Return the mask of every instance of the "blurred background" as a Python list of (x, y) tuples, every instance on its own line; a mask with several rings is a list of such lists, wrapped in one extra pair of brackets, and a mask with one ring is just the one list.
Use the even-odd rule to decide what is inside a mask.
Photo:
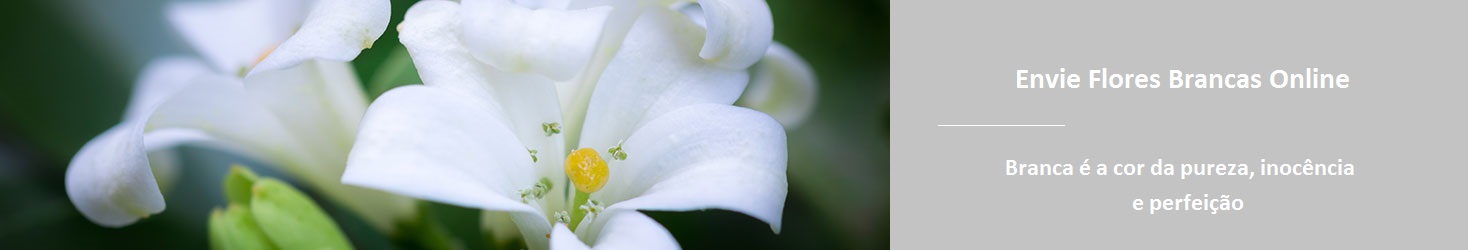
[[(207, 249), (207, 217), (212, 208), (226, 204), (219, 184), (230, 163), (246, 163), (263, 175), (284, 178), (280, 173), (245, 159), (208, 149), (185, 146), (179, 152), (184, 169), (173, 187), (164, 191), (168, 210), (127, 227), (112, 229), (100, 227), (83, 218), (65, 195), (64, 172), (71, 158), (84, 143), (120, 121), (138, 73), (149, 60), (161, 55), (194, 53), (162, 16), (165, 0), (20, 0), (7, 2), (0, 10), (0, 52), (3, 74), (0, 83), (0, 249), (148, 248), (153, 249)], [(798, 127), (788, 128), (790, 193), (786, 202), (783, 233), (776, 235), (763, 223), (742, 214), (717, 210), (693, 212), (647, 212), (671, 231), (685, 249), (868, 249), (889, 247), (889, 5), (888, 1), (812, 0), (770, 0), (776, 39), (798, 53), (812, 66), (820, 82), (817, 107), (811, 117)], [(370, 98), (392, 87), (419, 82), (413, 74), (397, 74), (390, 58), (403, 49), (392, 28), (353, 63)], [(427, 202), (423, 206), (469, 249), (493, 249), (479, 229), (478, 211)], [(379, 234), (332, 205), (323, 203), (359, 249), (411, 249), (420, 247), (399, 237)], [(392, 25), (396, 25), (415, 0), (394, 0)]]

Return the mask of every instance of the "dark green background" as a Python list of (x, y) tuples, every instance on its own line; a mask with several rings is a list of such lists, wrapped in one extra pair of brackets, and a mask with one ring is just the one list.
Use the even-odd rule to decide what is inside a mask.
[[(202, 148), (183, 147), (184, 171), (175, 187), (167, 190), (168, 210), (120, 230), (103, 228), (90, 223), (77, 212), (65, 195), (64, 172), (69, 160), (83, 144), (121, 119), (134, 79), (148, 57), (190, 52), (161, 16), (162, 5), (156, 1), (125, 1), (125, 9), (104, 0), (78, 0), (56, 1), (24, 0), (6, 3), (0, 10), (0, 71), (0, 205), (0, 249), (146, 248), (151, 249), (197, 249), (207, 247), (205, 224), (209, 209), (225, 204), (218, 187), (227, 164), (252, 162)], [(789, 129), (791, 191), (786, 204), (783, 233), (775, 236), (762, 222), (728, 211), (648, 212), (676, 236), (685, 249), (727, 248), (731, 249), (888, 248), (889, 198), (888, 112), (889, 108), (889, 3), (885, 1), (785, 0), (770, 2), (776, 25), (775, 39), (801, 54), (814, 68), (820, 81), (819, 103), (814, 114), (803, 126)], [(417, 82), (414, 75), (396, 70), (412, 66), (383, 64), (402, 49), (392, 28), (354, 63), (370, 97), (395, 86)], [(480, 235), (477, 211), (440, 204), (426, 204), (429, 218), (447, 228), (463, 244), (475, 250), (490, 247)], [(364, 227), (359, 220), (333, 212), (359, 249), (417, 248), (423, 243), (406, 236), (383, 236)], [(394, 0), (393, 26), (414, 0)], [(282, 177), (278, 172), (257, 168), (264, 175)]]

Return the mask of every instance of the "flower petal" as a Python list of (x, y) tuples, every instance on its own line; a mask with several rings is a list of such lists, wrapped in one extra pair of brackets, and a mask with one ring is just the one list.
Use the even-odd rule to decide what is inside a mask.
[(146, 119), (154, 109), (172, 95), (187, 86), (193, 78), (210, 73), (209, 65), (196, 58), (180, 56), (165, 56), (149, 62), (140, 74), (125, 114), (124, 119), (129, 120)]
[(355, 131), (368, 103), (350, 63), (310, 59), (297, 67), (280, 70), (263, 72), (245, 77), (244, 83), (252, 102), (262, 106), (278, 119), (300, 144), (311, 162), (299, 162), (307, 166), (289, 170), (292, 174), (307, 178), (311, 181), (338, 184), (340, 175), (345, 167), (346, 156), (355, 135)]
[(784, 203), (787, 191), (786, 168), (786, 141), (784, 130), (768, 115), (749, 109), (725, 105), (703, 104), (686, 107), (664, 115), (639, 128), (622, 146), (628, 157), (623, 161), (611, 161), (609, 183), (591, 198), (612, 203), (608, 210), (627, 209), (671, 211), (682, 211), (704, 209), (724, 209), (744, 213), (768, 223), (775, 232), (779, 232)]
[(561, 223), (555, 224), (551, 233), (549, 246), (551, 249), (564, 250), (581, 250), (590, 249), (592, 248), (580, 240), (574, 232), (570, 231), (566, 225)]
[(787, 128), (793, 128), (802, 123), (810, 114), (814, 108), (817, 98), (817, 82), (813, 71), (810, 67), (800, 56), (781, 44), (776, 43), (769, 48), (764, 58), (752, 68), (751, 82), (744, 94), (736, 104), (752, 108), (769, 114)]
[(471, 100), (465, 95), (431, 87), (411, 85), (393, 89), (377, 99), (369, 108), (361, 124), (355, 144), (350, 153), (346, 171), (342, 177), (344, 183), (383, 190), (414, 197), (487, 210), (538, 213), (535, 208), (520, 201), (518, 190), (532, 187), (536, 181), (529, 155), (506, 126), (501, 115)]
[(312, 59), (319, 59), (335, 61), (349, 61), (355, 58), (363, 49), (368, 48), (383, 34), (388, 24), (391, 12), (389, 0), (320, 0), (315, 3), (300, 29), (283, 42), (251, 70), (251, 74), (263, 71), (284, 69)]
[[(170, 94), (152, 110), (134, 116), (142, 119), (130, 119), (88, 142), (70, 163), (66, 179), (68, 196), (86, 217), (99, 225), (117, 227), (128, 225), (140, 218), (162, 211), (164, 207), (162, 196), (149, 162), (148, 151), (167, 148), (181, 143), (201, 140), (227, 142), (230, 146), (224, 148), (255, 156), (283, 156), (265, 158), (282, 162), (288, 153), (298, 151), (293, 140), (272, 116), (261, 107), (253, 104), (236, 78), (213, 75), (203, 75), (187, 81), (186, 85)], [(157, 96), (163, 93), (140, 93), (139, 96)], [(145, 85), (141, 91), (172, 88), (153, 88)], [(149, 98), (139, 100), (145, 103), (154, 99)], [(164, 158), (159, 164), (168, 164)]]
[[(605, 219), (598, 218), (598, 224), (588, 228), (598, 229), (594, 232), (589, 232), (588, 235), (596, 235), (593, 239), (595, 249), (681, 249), (677, 241), (661, 224), (640, 212), (632, 211), (617, 211), (619, 212), (601, 214)], [(564, 224), (557, 224), (551, 235), (551, 249), (588, 249), (587, 245), (573, 233)]]
[(485, 231), (484, 233), (495, 249), (504, 249), (509, 247), (511, 243), (521, 239), (522, 235), (509, 213), (496, 211), (481, 211), (481, 228)]
[(708, 31), (702, 48), (699, 54), (702, 58), (710, 60), (723, 67), (741, 69), (746, 68), (761, 59), (772, 41), (773, 33), (773, 22), (769, 8), (764, 0), (704, 0), (698, 2), (703, 11), (704, 21)]
[[(459, 14), (461, 10), (458, 3), (447, 1), (425, 1), (414, 5), (407, 13), (404, 20), (399, 26), (404, 44), (407, 48), (426, 85), (468, 95), (487, 102), (489, 108), (496, 109), (505, 116), (503, 121), (512, 131), (527, 150), (537, 150), (537, 159), (533, 161), (538, 171), (538, 176), (550, 179), (554, 187), (565, 187), (563, 156), (566, 152), (563, 134), (547, 134), (543, 126), (553, 123), (564, 126), (554, 85), (546, 78), (531, 74), (499, 71), (476, 60), (459, 41)], [(544, 200), (544, 207), (565, 207), (565, 192), (551, 192)], [(541, 211), (549, 215), (554, 211)]]
[(192, 46), (219, 72), (238, 72), (258, 61), (262, 54), (288, 37), (299, 22), (291, 23), (289, 19), (273, 19), (271, 14), (287, 8), (271, 1), (257, 0), (239, 0), (237, 1), (195, 1), (170, 3), (165, 11), (169, 21)]
[(465, 0), (462, 4), (465, 15), (461, 15), (464, 32), (462, 36), (464, 43), (475, 57), (501, 70), (513, 72), (532, 72), (556, 80), (570, 79), (585, 69), (592, 56), (597, 52), (597, 45), (611, 8), (603, 6), (572, 10), (553, 8), (532, 9), (506, 0)]
[(71, 201), (84, 216), (95, 223), (107, 227), (119, 227), (129, 225), (141, 218), (161, 212), (166, 207), (159, 188), (149, 167), (142, 136), (142, 128), (139, 122), (115, 126), (87, 143), (72, 160), (66, 172), (66, 190)]
[(716, 66), (697, 57), (698, 47), (703, 37), (696, 24), (669, 9), (652, 8), (645, 11), (629, 32), (620, 51), (602, 74), (591, 97), (579, 145), (601, 149), (613, 146), (619, 141), (626, 139), (638, 125), (672, 110), (699, 103), (732, 104), (743, 91), (748, 82), (748, 73), (743, 69), (729, 69)]
[(451, 1), (421, 1), (409, 8), (403, 20), (397, 27), (400, 32), (400, 40), (408, 52), (424, 84), (486, 99), (492, 99), (490, 86), (486, 74), (487, 67), (472, 57), (460, 41), (459, 3)]
[[(172, 129), (196, 130), (221, 143), (208, 145), (231, 145), (223, 148), (237, 150), (241, 153), (277, 164), (299, 161), (307, 156), (296, 137), (283, 126), (280, 120), (257, 102), (247, 91), (238, 78), (220, 75), (204, 75), (191, 80), (188, 86), (174, 94), (156, 108), (147, 120), (147, 129), (152, 137), (154, 131), (162, 131)], [(203, 135), (184, 133), (175, 140), (179, 143), (202, 139)]]

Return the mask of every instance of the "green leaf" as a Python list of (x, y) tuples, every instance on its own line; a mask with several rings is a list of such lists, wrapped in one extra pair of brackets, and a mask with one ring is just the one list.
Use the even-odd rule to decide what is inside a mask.
[(226, 209), (222, 210), (218, 208), (214, 209), (209, 220), (209, 232), (212, 249), (228, 250), (237, 249), (277, 249), (275, 247), (256, 223), (248, 207), (237, 204), (232, 204)]
[(249, 205), (252, 191), (251, 190), (254, 184), (259, 177), (249, 169), (239, 164), (234, 164), (231, 168), (224, 181), (224, 190), (229, 203), (234, 204), (238, 204)]
[(284, 183), (274, 179), (257, 180), (254, 185), (252, 201), (250, 206), (256, 221), (274, 243), (284, 249), (353, 249), (336, 223), (329, 217), (306, 195)]

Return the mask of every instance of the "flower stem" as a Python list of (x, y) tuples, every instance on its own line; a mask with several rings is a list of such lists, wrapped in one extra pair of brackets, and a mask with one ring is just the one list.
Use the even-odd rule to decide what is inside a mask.
[(571, 213), (572, 213), (570, 225), (567, 226), (574, 232), (582, 220), (586, 216), (586, 212), (579, 208), (588, 202), (589, 198), (589, 194), (578, 190), (579, 191), (575, 191), (574, 202), (571, 208)]

